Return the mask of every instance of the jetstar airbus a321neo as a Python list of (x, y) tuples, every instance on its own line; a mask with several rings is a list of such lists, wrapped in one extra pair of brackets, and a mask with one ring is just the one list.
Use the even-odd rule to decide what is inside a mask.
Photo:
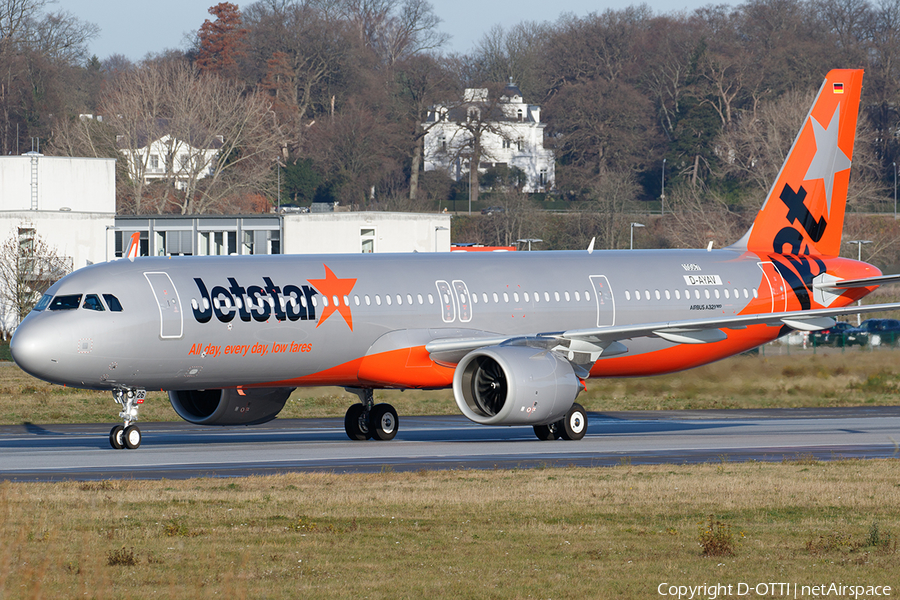
[(588, 428), (585, 410), (575, 400), (589, 378), (652, 375), (690, 368), (748, 350), (795, 329), (810, 331), (831, 327), (837, 315), (900, 308), (900, 304), (857, 307), (852, 304), (885, 282), (896, 281), (869, 264), (839, 257), (862, 79), (861, 70), (830, 71), (764, 205), (745, 236), (725, 249), (563, 252), (129, 258), (82, 268), (56, 283), (20, 325), (10, 345), (15, 362), (28, 373), (53, 383), (112, 392), (125, 422), (110, 431), (111, 446), (136, 448), (142, 437), (135, 423), (146, 390), (166, 390), (177, 414), (191, 423), (206, 425), (260, 424), (274, 418), (297, 386), (343, 386), (361, 398), (346, 412), (345, 429), (351, 439), (393, 439), (400, 423), (393, 406), (373, 403), (373, 388), (451, 388), (463, 415), (482, 425), (531, 425), (539, 439), (581, 439)]

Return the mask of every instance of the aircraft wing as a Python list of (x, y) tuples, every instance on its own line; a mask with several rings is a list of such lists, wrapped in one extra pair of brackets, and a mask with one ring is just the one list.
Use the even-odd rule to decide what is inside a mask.
[(436, 361), (454, 364), (470, 351), (483, 347), (502, 344), (510, 344), (534, 346), (570, 353), (590, 354), (595, 361), (600, 355), (609, 356), (626, 353), (628, 348), (620, 341), (641, 337), (659, 337), (675, 343), (687, 343), (696, 344), (717, 342), (726, 339), (725, 329), (743, 329), (751, 325), (785, 326), (802, 331), (815, 331), (831, 327), (835, 322), (834, 317), (865, 313), (900, 310), (900, 303), (882, 304), (734, 316), (721, 318), (700, 319), (624, 325), (541, 333), (530, 336), (495, 336), (434, 339), (424, 346)]

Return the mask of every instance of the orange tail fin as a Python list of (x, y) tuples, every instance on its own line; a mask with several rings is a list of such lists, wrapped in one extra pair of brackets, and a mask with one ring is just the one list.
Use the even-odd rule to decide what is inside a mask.
[(863, 75), (863, 70), (832, 70), (828, 74), (772, 188), (749, 231), (732, 247), (767, 253), (834, 256), (839, 255)]

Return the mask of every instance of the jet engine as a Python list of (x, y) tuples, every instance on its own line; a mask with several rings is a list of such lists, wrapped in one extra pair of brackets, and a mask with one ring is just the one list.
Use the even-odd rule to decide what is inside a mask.
[(179, 416), (188, 422), (200, 425), (253, 425), (267, 422), (275, 418), (282, 409), (294, 388), (254, 388), (252, 389), (217, 389), (168, 391), (169, 399), (174, 409)]
[(458, 364), (454, 373), (453, 390), (456, 402), (463, 415), (477, 423), (487, 425), (545, 425), (556, 422), (563, 418), (584, 386), (568, 361), (550, 351), (524, 346), (492, 346), (470, 352)]

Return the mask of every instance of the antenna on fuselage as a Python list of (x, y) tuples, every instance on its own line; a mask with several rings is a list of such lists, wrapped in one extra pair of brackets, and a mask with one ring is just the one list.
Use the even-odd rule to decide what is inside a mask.
[(594, 236), (591, 241), (588, 248), (587, 249), (588, 254), (592, 254), (594, 247), (596, 238)]

